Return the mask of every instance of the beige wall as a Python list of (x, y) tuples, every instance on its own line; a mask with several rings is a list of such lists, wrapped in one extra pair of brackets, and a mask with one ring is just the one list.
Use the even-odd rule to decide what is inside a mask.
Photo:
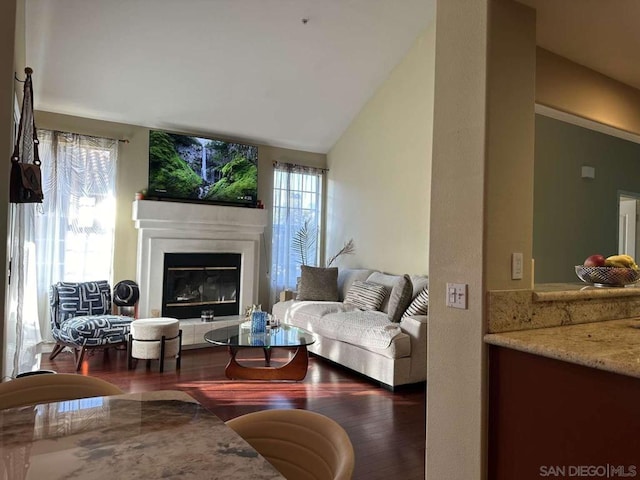
[[(132, 203), (136, 192), (146, 187), (148, 182), (148, 128), (76, 117), (48, 112), (37, 112), (36, 121), (39, 128), (56, 130), (117, 139), (128, 139), (128, 143), (120, 142), (119, 152), (116, 190), (117, 194), (116, 211), (116, 228), (114, 254), (114, 281), (136, 278), (136, 265), (137, 231), (131, 218)], [(263, 200), (265, 207), (271, 212), (272, 201), (273, 173), (272, 162), (279, 161), (301, 164), (326, 168), (326, 155), (261, 145), (259, 145), (259, 170), (258, 197)], [(271, 230), (269, 226), (265, 234), (265, 244), (261, 253), (259, 301), (266, 306), (269, 301), (269, 285), (267, 275), (270, 263), (271, 253), (268, 247), (271, 243)], [(200, 132), (194, 134), (213, 135)]]
[[(487, 0), (475, 2), (450, 0), (437, 3), (437, 35), (433, 164), (431, 196), (430, 275), (430, 301), (428, 345), (427, 432), (426, 466), (428, 479), (486, 479), (486, 362), (484, 342), (484, 301), (486, 290), (494, 288), (522, 288), (531, 284), (525, 268), (525, 280), (512, 281), (510, 277), (510, 252), (522, 252), (530, 257), (532, 221), (533, 134), (535, 59), (535, 11), (520, 4), (506, 0)], [(445, 307), (446, 282), (468, 283), (468, 310), (458, 310)]]
[[(4, 161), (0, 170), (0, 238), (7, 238), (8, 206), (8, 183), (10, 164), (9, 160), (13, 147), (14, 88), (14, 71), (24, 71), (24, 21), (20, 18), (16, 23), (16, 10), (23, 12), (24, 1), (6, 0), (0, 3), (0, 148), (0, 154)], [(7, 313), (7, 277), (3, 274), (0, 278), (0, 303), (3, 313), (0, 317), (0, 343), (2, 350), (0, 357), (0, 371), (4, 376), (5, 362), (5, 333)], [(0, 244), (0, 271), (7, 272), (7, 242), (3, 240)]]
[(536, 102), (549, 107), (636, 134), (640, 134), (640, 91), (585, 67), (577, 64), (544, 49), (537, 48), (536, 92)]
[(435, 27), (432, 23), (416, 41), (406, 56), (363, 108), (328, 154), (327, 235), (327, 255), (335, 254), (350, 237), (355, 241), (356, 255), (340, 258), (339, 266), (363, 266), (393, 273), (428, 273), (429, 235), (429, 215), (433, 110), (433, 86), (435, 54)]

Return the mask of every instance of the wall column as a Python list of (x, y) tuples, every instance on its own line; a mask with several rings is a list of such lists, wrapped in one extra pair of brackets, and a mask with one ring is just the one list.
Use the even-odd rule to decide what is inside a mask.
[[(535, 72), (535, 10), (510, 0), (483, 0), (475, 2), (448, 0), (437, 4), (433, 169), (432, 177), (430, 255), (429, 259), (430, 291), (428, 338), (426, 475), (428, 479), (486, 479), (486, 391), (487, 369), (486, 350), (483, 339), (486, 330), (484, 304), (487, 291), (498, 289), (529, 289), (531, 285), (531, 265), (533, 210), (533, 167)], [(451, 309), (445, 306), (447, 282), (468, 284), (468, 310)], [(512, 252), (524, 253), (523, 279), (512, 280), (510, 264)]]

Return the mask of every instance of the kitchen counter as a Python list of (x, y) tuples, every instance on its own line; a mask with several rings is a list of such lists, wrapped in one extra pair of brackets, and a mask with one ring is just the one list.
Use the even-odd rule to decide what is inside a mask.
[(613, 320), (558, 326), (489, 334), (484, 337), (486, 343), (598, 369), (629, 376), (640, 378), (640, 319)]
[(596, 299), (612, 299), (622, 297), (627, 297), (640, 296), (640, 288), (637, 284), (625, 287), (598, 287), (579, 282), (577, 283), (563, 283), (535, 284), (533, 292), (533, 301), (543, 302), (544, 301), (562, 301), (573, 300)]

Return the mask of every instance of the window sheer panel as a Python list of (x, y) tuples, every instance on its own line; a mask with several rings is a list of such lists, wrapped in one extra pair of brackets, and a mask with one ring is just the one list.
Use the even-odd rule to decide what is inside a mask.
[(323, 170), (287, 165), (281, 167), (276, 165), (274, 172), (273, 212), (272, 239), (271, 298), (276, 301), (280, 292), (286, 289), (295, 290), (297, 286), (297, 279), (300, 275), (300, 266), (298, 262), (297, 254), (292, 247), (293, 236), (307, 223), (310, 231), (315, 231), (316, 240), (313, 246), (308, 252), (308, 264), (317, 265), (319, 260), (320, 232), (322, 209), (322, 186)]
[(84, 281), (104, 279), (112, 281), (113, 250), (115, 227), (115, 189), (117, 154), (117, 141), (62, 132), (41, 131), (42, 173), (45, 198), (42, 212), (37, 220), (37, 245), (38, 301), (41, 317), (48, 320), (40, 323), (49, 338), (50, 334), (48, 318), (48, 292), (50, 285), (59, 281)]

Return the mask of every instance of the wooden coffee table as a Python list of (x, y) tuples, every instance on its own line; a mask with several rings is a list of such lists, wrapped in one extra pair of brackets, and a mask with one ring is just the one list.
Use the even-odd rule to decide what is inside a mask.
[[(286, 324), (267, 329), (265, 333), (251, 334), (249, 322), (238, 325), (216, 328), (206, 333), (203, 338), (208, 342), (216, 345), (229, 347), (230, 359), (225, 369), (226, 376), (231, 379), (264, 380), (304, 380), (308, 367), (308, 357), (307, 346), (315, 342), (313, 335), (309, 332), (301, 328)], [(237, 352), (242, 349), (254, 349), (259, 348), (263, 350), (265, 362), (264, 366), (249, 366), (240, 364), (237, 359)], [(288, 363), (278, 367), (271, 367), (271, 353), (273, 348), (280, 348), (295, 349), (295, 353)]]

